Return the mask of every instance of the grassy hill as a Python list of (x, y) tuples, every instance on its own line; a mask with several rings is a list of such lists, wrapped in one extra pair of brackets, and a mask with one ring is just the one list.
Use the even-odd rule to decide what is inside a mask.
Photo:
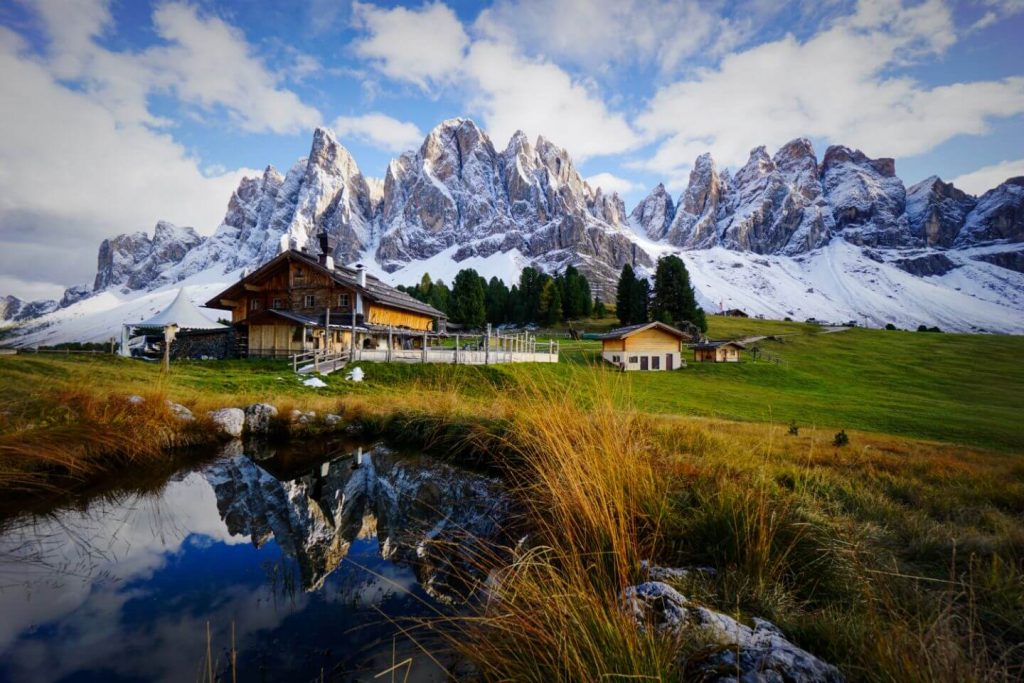
[[(131, 476), (168, 463), (161, 445), (208, 433), (207, 409), (269, 400), (285, 415), (293, 408), (338, 413), (347, 424), (450, 457), (481, 457), (504, 472), (520, 497), (544, 555), (529, 554), (493, 590), (485, 616), (456, 631), (453, 647), (496, 680), (599, 680), (611, 671), (631, 680), (680, 680), (679, 643), (624, 621), (620, 598), (624, 582), (643, 580), (640, 562), (649, 559), (666, 566), (712, 566), (717, 575), (680, 580), (684, 595), (742, 618), (767, 617), (799, 645), (839, 666), (850, 681), (1020, 681), (1024, 660), (1024, 473), (1019, 412), (1024, 338), (857, 330), (832, 333), (799, 323), (712, 318), (711, 337), (776, 336), (755, 343), (769, 361), (697, 365), (662, 373), (622, 373), (598, 360), (599, 342), (562, 342), (562, 362), (556, 365), (480, 366), (365, 364), (366, 381), (354, 384), (333, 373), (323, 389), (304, 387), (283, 361), (179, 362), (164, 376), (157, 365), (107, 356), (24, 355), (0, 358), (0, 489), (68, 497), (54, 471), (105, 486), (131, 486)], [(196, 422), (182, 427), (164, 408), (163, 398), (184, 403), (198, 415)], [(851, 444), (833, 448), (833, 433), (848, 429)], [(787, 435), (788, 421), (798, 422), (799, 435)]]

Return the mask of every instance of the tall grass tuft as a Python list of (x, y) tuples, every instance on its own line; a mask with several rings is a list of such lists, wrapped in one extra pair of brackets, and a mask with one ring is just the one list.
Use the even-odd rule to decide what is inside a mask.
[[(677, 665), (676, 645), (654, 630), (639, 628), (621, 609), (621, 591), (639, 578), (640, 562), (654, 554), (667, 502), (665, 479), (669, 463), (652, 438), (653, 431), (643, 416), (616, 410), (613, 389), (596, 380), (578, 387), (568, 396), (526, 382), (501, 400), (509, 427), (501, 447), (513, 454), (517, 467), (507, 472), (533, 528), (510, 562), (493, 574), (481, 614), (462, 623), (451, 635), (452, 645), (475, 664), (485, 679), (531, 681), (664, 680), (671, 677)], [(576, 396), (585, 407), (573, 403)]]
[(27, 418), (18, 420), (0, 435), (0, 489), (15, 492), (66, 488), (68, 484), (113, 471), (166, 457), (167, 447), (195, 443), (207, 438), (212, 431), (204, 430), (202, 422), (182, 423), (168, 411), (163, 392), (157, 391), (142, 396), (143, 400), (134, 402), (123, 396), (99, 394), (85, 387), (58, 390), (42, 398)]

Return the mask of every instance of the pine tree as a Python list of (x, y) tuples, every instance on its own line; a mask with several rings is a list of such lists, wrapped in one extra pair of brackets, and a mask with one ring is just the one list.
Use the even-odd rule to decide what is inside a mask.
[(703, 311), (697, 306), (694, 292), (685, 264), (678, 256), (668, 255), (659, 259), (655, 275), (654, 293), (652, 303), (652, 313), (657, 320), (671, 324), (678, 324), (685, 321), (695, 323), (702, 331), (706, 331), (706, 321)]
[(482, 279), (474, 269), (462, 269), (456, 275), (450, 297), (450, 307), (449, 314), (453, 322), (462, 324), (468, 327), (482, 327), (486, 320), (485, 294)]
[(487, 321), (495, 325), (502, 324), (508, 320), (508, 310), (509, 291), (504, 282), (496, 277), (492, 277), (488, 283), (485, 295), (485, 304), (487, 317)]
[(623, 326), (632, 324), (633, 314), (633, 309), (634, 291), (636, 287), (636, 278), (632, 267), (628, 263), (623, 266), (617, 286), (616, 295), (616, 314), (620, 322)]
[(561, 320), (563, 315), (561, 295), (561, 288), (556, 280), (548, 278), (544, 285), (540, 296), (539, 307), (539, 317), (538, 322), (548, 326), (556, 324)]
[(438, 280), (431, 285), (429, 293), (427, 297), (427, 303), (437, 309), (447, 314), (450, 314), (449, 305), (450, 307), (450, 291), (446, 284), (442, 280)]
[(631, 304), (632, 324), (636, 324), (648, 322), (649, 316), (650, 282), (644, 278), (637, 278), (634, 282)]
[(522, 308), (520, 323), (539, 322), (540, 297), (545, 281), (550, 280), (549, 276), (531, 267), (527, 267), (520, 273), (519, 292)]
[(592, 308), (592, 316), (599, 319), (605, 317), (607, 313), (605, 305), (599, 298), (595, 297)]

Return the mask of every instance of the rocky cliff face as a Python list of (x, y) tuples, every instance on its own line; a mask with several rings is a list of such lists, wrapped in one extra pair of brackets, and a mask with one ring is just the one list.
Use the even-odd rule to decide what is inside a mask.
[(818, 165), (810, 140), (798, 139), (787, 144), (777, 152), (773, 159), (762, 146), (753, 150), (747, 163), (735, 176), (722, 238), (724, 246), (743, 251), (790, 254), (802, 253), (823, 245), (831, 238), (834, 226), (818, 175)]
[(96, 291), (122, 285), (129, 290), (145, 289), (166, 268), (178, 263), (193, 249), (202, 244), (203, 240), (192, 227), (179, 227), (165, 221), (158, 221), (152, 238), (142, 232), (121, 235), (105, 240), (101, 243), (97, 259), (97, 273), (93, 287)]
[(648, 238), (656, 241), (663, 240), (675, 216), (675, 205), (670, 195), (663, 184), (659, 183), (650, 194), (639, 203), (630, 214), (629, 220), (634, 229)]
[(573, 263), (599, 281), (611, 281), (625, 263), (651, 264), (646, 253), (636, 253), (625, 229), (626, 209), (619, 196), (590, 188), (575, 168), (566, 151), (540, 136), (534, 145), (519, 131), (513, 136), (505, 150), (498, 152), (489, 137), (469, 119), (452, 119), (433, 129), (418, 152), (405, 154), (390, 165), (386, 176), (381, 218), (381, 239), (375, 257), (384, 269), (391, 272), (413, 261), (426, 259), (453, 247), (455, 260), (516, 250), (548, 271)]
[[(667, 221), (672, 201), (661, 184), (635, 208), (630, 221), (639, 234), (688, 250), (720, 246), (734, 250), (766, 254), (799, 255), (823, 246), (836, 236), (863, 247), (897, 250), (925, 248), (952, 249), (1024, 241), (1024, 178), (1011, 178), (978, 199), (933, 176), (905, 191), (891, 158), (871, 159), (858, 150), (840, 146), (829, 147), (820, 165), (809, 140), (797, 138), (780, 148), (772, 158), (763, 146), (753, 149), (747, 162), (732, 178), (719, 173), (709, 153), (698, 157), (673, 217)], [(931, 275), (944, 271), (937, 258), (916, 259), (900, 267), (916, 274)], [(1015, 259), (985, 258), (991, 263), (1015, 263)]]
[(996, 242), (1016, 243), (1024, 241), (1024, 177), (1015, 177), (1008, 180), (981, 196), (974, 208), (967, 217), (954, 242), (956, 247), (964, 247)]
[[(517, 252), (523, 262), (553, 273), (573, 263), (591, 279), (595, 293), (605, 294), (613, 286), (624, 263), (644, 270), (654, 264), (644, 245), (650, 240), (685, 251), (717, 247), (765, 255), (800, 256), (840, 239), (863, 248), (865, 258), (893, 264), (913, 274), (931, 278), (965, 262), (961, 259), (941, 259), (921, 251), (973, 249), (970, 257), (1010, 271), (1019, 266), (1018, 252), (1002, 246), (1024, 241), (1024, 178), (1013, 178), (977, 199), (934, 177), (905, 190), (892, 159), (874, 159), (847, 147), (831, 146), (819, 162), (809, 140), (796, 138), (770, 156), (764, 146), (753, 149), (746, 164), (731, 177), (706, 153), (696, 158), (687, 186), (676, 202), (660, 183), (630, 214), (619, 196), (587, 185), (566, 151), (542, 136), (533, 141), (518, 131), (502, 151), (469, 119), (451, 119), (433, 129), (419, 148), (392, 160), (382, 181), (365, 178), (350, 154), (327, 129), (316, 129), (309, 152), (283, 176), (270, 166), (260, 176), (244, 179), (231, 197), (222, 224), (205, 240), (191, 229), (160, 222), (151, 238), (143, 232), (112, 237), (101, 244), (93, 290), (154, 290), (210, 270), (211, 278), (233, 279), (272, 258), (283, 248), (317, 249), (315, 234), (326, 229), (336, 240), (335, 260), (342, 263), (366, 262), (390, 273), (443, 253), (455, 261)], [(60, 303), (46, 301), (18, 306), (20, 319), (79, 301), (88, 294), (83, 287), (68, 288)]]
[(966, 221), (967, 217), (977, 204), (977, 199), (946, 183), (936, 176), (932, 176), (907, 190), (906, 209), (911, 234), (929, 247), (950, 247)]

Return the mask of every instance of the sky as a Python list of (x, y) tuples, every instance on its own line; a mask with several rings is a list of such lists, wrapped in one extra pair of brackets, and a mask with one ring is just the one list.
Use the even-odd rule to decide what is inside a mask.
[(0, 0), (0, 293), (31, 299), (59, 296), (64, 287), (93, 281), (100, 240), (122, 232), (151, 231), (161, 218), (208, 235), (215, 230), (240, 179), (272, 164), (283, 172), (308, 152), (314, 127), (331, 126), (367, 176), (382, 177), (391, 157), (418, 147), (426, 133), (445, 118), (474, 118), (502, 150), (515, 130), (544, 136), (567, 149), (590, 184), (621, 193), (629, 210), (661, 181), (678, 197), (697, 155), (710, 151), (720, 168), (738, 169), (759, 144), (773, 152), (794, 137), (810, 138), (820, 158), (830, 143), (859, 148), (872, 157), (893, 157), (907, 186), (935, 174), (979, 195), (1010, 176), (1024, 174), (1024, 0), (833, 0), (705, 2), (686, 0), (456, 0), (400, 4), (314, 0), (224, 2), (123, 0)]

